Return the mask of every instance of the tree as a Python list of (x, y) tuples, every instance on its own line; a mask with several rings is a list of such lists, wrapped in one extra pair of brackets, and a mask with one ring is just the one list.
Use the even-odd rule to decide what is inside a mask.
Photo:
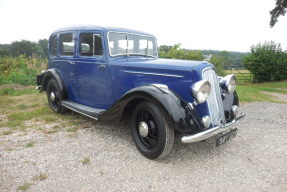
[(42, 49), (37, 43), (25, 40), (20, 40), (22, 41), (16, 41), (11, 44), (11, 50), (10, 48), (11, 53), (10, 54), (14, 56), (24, 55), (27, 56), (31, 57), (36, 56), (44, 56), (44, 53)]
[[(203, 57), (202, 51), (196, 50), (188, 50), (182, 49), (180, 48), (180, 44), (176, 44), (173, 46), (161, 46), (160, 45), (159, 52), (160, 57), (167, 58), (177, 59), (190, 60), (195, 60), (200, 61), (204, 60), (204, 55)], [(227, 63), (229, 63), (229, 60), (224, 57), (225, 56), (230, 54), (227, 52), (222, 52), (223, 56), (212, 56), (211, 60), (210, 61), (216, 68), (219, 75), (224, 75), (224, 71), (222, 67), (224, 65)]]
[(273, 10), (270, 11), (271, 16), (270, 25), (272, 28), (275, 25), (278, 20), (278, 18), (280, 15), (284, 16), (286, 12), (287, 6), (287, 0), (276, 0), (276, 4)]
[(0, 44), (0, 57), (6, 56), (10, 56), (11, 55), (10, 52), (10, 46), (11, 48), (10, 44)]
[(176, 44), (173, 46), (161, 46), (159, 50), (160, 51), (159, 56), (165, 58), (179, 59), (188, 60), (202, 60), (204, 59), (203, 55), (201, 51), (185, 50), (180, 48), (180, 44)]
[(225, 57), (217, 55), (213, 55), (210, 60), (210, 61), (215, 67), (217, 71), (217, 74), (221, 76), (224, 76), (225, 74), (224, 69), (223, 71), (223, 66), (225, 66), (227, 62), (227, 59)]
[(280, 44), (276, 44), (276, 43), (272, 41), (270, 42), (266, 42), (262, 44), (260, 43), (255, 46), (251, 46), (251, 53), (244, 58), (244, 63), (247, 69), (249, 69), (254, 76), (254, 81), (260, 82), (267, 81), (272, 81), (281, 80), (287, 78), (287, 53), (283, 51)]
[(47, 57), (48, 55), (48, 40), (46, 39), (40, 39), (37, 43), (38, 46), (41, 47), (41, 48), (43, 52), (42, 58), (43, 57)]

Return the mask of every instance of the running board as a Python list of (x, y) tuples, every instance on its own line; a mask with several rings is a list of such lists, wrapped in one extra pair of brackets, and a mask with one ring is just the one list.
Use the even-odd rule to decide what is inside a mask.
[(94, 108), (84, 105), (74, 102), (66, 100), (65, 100), (61, 102), (61, 105), (69, 109), (81, 114), (89, 117), (93, 119), (98, 120), (98, 118), (99, 114), (105, 111), (104, 109), (100, 109)]

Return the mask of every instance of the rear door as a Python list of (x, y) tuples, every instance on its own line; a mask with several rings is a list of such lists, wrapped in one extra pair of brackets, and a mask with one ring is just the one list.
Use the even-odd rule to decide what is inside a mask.
[(78, 86), (79, 94), (81, 103), (93, 107), (106, 109), (112, 105), (114, 101), (114, 97), (111, 86), (111, 78), (109, 74), (109, 69), (106, 63), (105, 55), (103, 47), (102, 34), (101, 32), (90, 31), (92, 32), (80, 32), (78, 35), (78, 55), (76, 61), (76, 65)]
[[(58, 34), (58, 47), (58, 54), (57, 56), (53, 55), (50, 59), (50, 63), (51, 63), (53, 67), (57, 68), (60, 74), (68, 92), (68, 96), (70, 100), (76, 100), (78, 96), (77, 83), (76, 77), (75, 58), (75, 32), (64, 32), (66, 33), (62, 33)], [(53, 47), (55, 47), (55, 45), (54, 45), (57, 41), (56, 36), (53, 36), (50, 42)], [(52, 52), (53, 51), (52, 47), (50, 48)], [(54, 52), (57, 51), (55, 48)]]

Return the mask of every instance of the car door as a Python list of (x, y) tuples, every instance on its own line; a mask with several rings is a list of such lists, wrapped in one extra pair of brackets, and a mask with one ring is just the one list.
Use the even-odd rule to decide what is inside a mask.
[(113, 104), (114, 100), (114, 96), (112, 92), (111, 83), (111, 79), (109, 73), (109, 69), (106, 62), (104, 50), (103, 48), (102, 33), (92, 31), (94, 32), (79, 32), (78, 37), (78, 55), (76, 61), (76, 65), (78, 86), (79, 94), (81, 103), (90, 106), (103, 109), (107, 108)]
[(76, 77), (75, 58), (75, 33), (73, 32), (69, 32), (67, 33), (60, 33), (58, 37), (59, 41), (58, 52), (58, 57), (54, 57), (51, 61), (53, 64), (58, 70), (59, 71), (68, 93), (68, 98), (71, 100), (76, 100), (78, 96), (77, 83)]

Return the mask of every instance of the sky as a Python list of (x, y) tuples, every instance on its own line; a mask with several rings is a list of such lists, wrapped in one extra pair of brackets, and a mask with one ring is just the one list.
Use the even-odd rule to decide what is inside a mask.
[(278, 23), (271, 29), (269, 25), (270, 17), (269, 11), (275, 6), (275, 0), (168, 0), (80, 0), (75, 1), (71, 0), (0, 0), (0, 44), (9, 43), (22, 39), (34, 41), (45, 38), (48, 38), (51, 33), (58, 28), (74, 25), (90, 24), (106, 27), (118, 27), (138, 30), (150, 33), (157, 37), (158, 45), (173, 45), (180, 42), (182, 48), (191, 49), (208, 49), (245, 52), (250, 51), (250, 46), (261, 42), (273, 40), (277, 43), (281, 43), (283, 49), (287, 49), (287, 15), (279, 18)]

